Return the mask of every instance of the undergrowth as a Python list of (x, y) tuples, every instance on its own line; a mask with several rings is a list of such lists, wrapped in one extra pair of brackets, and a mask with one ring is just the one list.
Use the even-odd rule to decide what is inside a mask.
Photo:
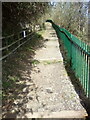
[(6, 59), (2, 61), (2, 79), (3, 77), (2, 82), (2, 89), (3, 93), (2, 97), (3, 101), (8, 99), (11, 93), (12, 94), (13, 94), (15, 90), (15, 89), (19, 89), (15, 86), (17, 86), (17, 82), (19, 82), (22, 78), (21, 71), (25, 71), (27, 66), (28, 66), (29, 63), (30, 69), (33, 67), (31, 66), (37, 63), (37, 61), (33, 61), (33, 57), (35, 54), (35, 50), (43, 46), (44, 43), (43, 38), (41, 35), (42, 34), (34, 33), (34, 37), (31, 39), (25, 44), (15, 52)]

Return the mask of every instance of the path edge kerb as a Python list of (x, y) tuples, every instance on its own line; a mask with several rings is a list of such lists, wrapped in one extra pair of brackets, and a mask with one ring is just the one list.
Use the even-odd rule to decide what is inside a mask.
[(82, 119), (83, 118), (84, 119), (88, 116), (87, 113), (86, 113), (82, 111), (62, 111), (60, 112), (49, 112), (51, 113), (45, 112), (34, 112), (33, 114), (27, 113), (28, 117), (31, 118), (77, 118), (75, 119), (81, 118)]

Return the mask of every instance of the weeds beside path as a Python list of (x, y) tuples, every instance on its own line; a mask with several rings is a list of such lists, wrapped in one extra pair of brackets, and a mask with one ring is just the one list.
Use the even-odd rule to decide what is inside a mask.
[[(80, 99), (76, 91), (75, 90), (74, 86), (71, 81), (71, 79), (66, 70), (64, 64), (63, 58), (60, 50), (59, 47), (58, 39), (56, 35), (54, 30), (50, 27), (52, 26), (47, 26), (47, 28), (45, 32), (40, 32), (41, 35), (36, 35), (25, 47), (20, 49), (20, 51), (7, 60), (7, 61), (4, 66), (7, 65), (4, 69), (3, 73), (6, 74), (8, 70), (8, 74), (4, 75), (4, 79), (5, 80), (10, 83), (8, 87), (8, 84), (2, 84), (6, 87), (4, 87), (4, 91), (6, 98), (5, 100), (4, 98), (3, 109), (3, 117), (6, 118), (27, 118), (38, 117), (38, 118), (52, 115), (52, 113), (58, 113), (58, 115), (60, 115), (66, 113), (66, 116), (70, 115), (76, 117), (85, 117), (85, 115), (87, 115), (85, 110), (81, 103)], [(43, 35), (43, 38), (40, 36)]]
[[(40, 48), (44, 46), (44, 40), (42, 36), (41, 37), (41, 33), (40, 31), (40, 35), (38, 31), (38, 33), (35, 33), (33, 38), (30, 41), (20, 48), (8, 58), (5, 60), (3, 60), (2, 65), (2, 74), (3, 72), (2, 79), (3, 77), (2, 83), (3, 95), (2, 99), (3, 109), (2, 108), (3, 112), (3, 115), (8, 116), (6, 115), (10, 116), (8, 112), (12, 109), (12, 105), (15, 99), (21, 100), (20, 99), (20, 98), (25, 97), (26, 97), (26, 96), (28, 92), (24, 94), (23, 89), (27, 88), (26, 87), (25, 83), (30, 82), (30, 84), (33, 84), (33, 81), (32, 81), (30, 76), (32, 68), (33, 68), (37, 61), (33, 60), (34, 54), (35, 56), (35, 51)], [(27, 99), (26, 100), (27, 102)]]

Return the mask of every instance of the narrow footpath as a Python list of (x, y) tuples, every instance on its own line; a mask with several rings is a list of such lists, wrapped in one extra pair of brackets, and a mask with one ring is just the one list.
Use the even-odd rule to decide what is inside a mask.
[(52, 117), (60, 117), (62, 118), (66, 116), (67, 117), (77, 117), (75, 118), (81, 117), (81, 118), (86, 115), (86, 112), (82, 105), (81, 105), (79, 97), (76, 92), (75, 93), (74, 87), (71, 83), (71, 82), (64, 65), (62, 56), (60, 52), (59, 46), (58, 39), (55, 32), (52, 27), (48, 24), (47, 29), (43, 37), (46, 40), (45, 45), (44, 47), (36, 51), (36, 54), (34, 58), (38, 62), (32, 71), (31, 76), (32, 79), (36, 86), (35, 97), (36, 99), (33, 100), (28, 102), (27, 105), (28, 108), (32, 108), (33, 114), (29, 112), (26, 115), (28, 118), (32, 116), (39, 117)]
[[(37, 50), (36, 51), (34, 58), (35, 65), (34, 66), (32, 69), (30, 76), (31, 81), (30, 82), (29, 77), (25, 78), (25, 83), (24, 83), (26, 87), (22, 90), (21, 89), (22, 94), (18, 95), (18, 99), (13, 102), (12, 112), (10, 114), (8, 112), (8, 116), (10, 117), (21, 118), (83, 118), (87, 115), (86, 111), (80, 102), (81, 102), (79, 97), (75, 90), (74, 86), (72, 84), (69, 76), (68, 75), (63, 62), (63, 58), (61, 53), (59, 47), (58, 39), (55, 32), (51, 26), (50, 24), (47, 24), (45, 33), (43, 35), (45, 42), (44, 46)], [(26, 76), (23, 73), (24, 77)]]

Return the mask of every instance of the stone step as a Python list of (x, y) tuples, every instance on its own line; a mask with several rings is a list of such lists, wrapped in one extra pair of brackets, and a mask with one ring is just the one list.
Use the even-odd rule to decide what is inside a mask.
[[(50, 118), (52, 118), (54, 120), (56, 118), (60, 118), (60, 119), (62, 118), (65, 119), (63, 118), (67, 119), (65, 118), (69, 119), (67, 120), (71, 119), (69, 120), (74, 119), (75, 120), (75, 119), (79, 120), (83, 119), (81, 120), (86, 120), (84, 119), (88, 116), (86, 112), (84, 111), (74, 111), (70, 110), (72, 111), (68, 111), (54, 112), (40, 112), (28, 113), (26, 114), (27, 118), (46, 118), (46, 119), (49, 118), (51, 120)], [(41, 120), (42, 119), (40, 119), (40, 120)], [(58, 120), (59, 120), (59, 119), (58, 119)]]

